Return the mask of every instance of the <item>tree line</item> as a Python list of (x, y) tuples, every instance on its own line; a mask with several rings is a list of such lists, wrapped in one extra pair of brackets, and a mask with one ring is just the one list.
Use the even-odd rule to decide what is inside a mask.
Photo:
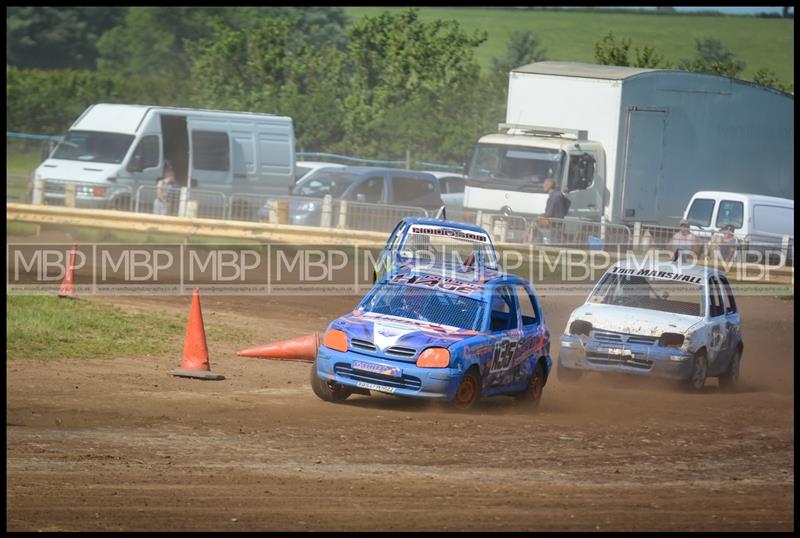
[[(350, 24), (341, 7), (245, 7), (227, 8), (145, 7), (11, 7), (7, 9), (7, 130), (62, 134), (86, 106), (98, 102), (136, 103), (274, 113), (294, 117), (298, 148), (380, 158), (398, 158), (410, 151), (415, 160), (462, 162), (479, 136), (493, 131), (504, 118), (509, 69), (548, 57), (538, 36), (530, 30), (511, 34), (504, 56), (494, 58), (490, 69), (481, 71), (474, 52), (487, 38), (486, 32), (466, 30), (455, 21), (422, 21), (416, 8), (364, 17)], [(631, 41), (608, 34), (595, 43), (596, 63), (645, 67), (669, 67), (652, 47), (631, 48)], [(745, 68), (719, 41), (709, 38), (697, 42), (697, 55), (674, 67), (735, 77)], [(756, 82), (786, 90), (772, 73), (764, 72)]]

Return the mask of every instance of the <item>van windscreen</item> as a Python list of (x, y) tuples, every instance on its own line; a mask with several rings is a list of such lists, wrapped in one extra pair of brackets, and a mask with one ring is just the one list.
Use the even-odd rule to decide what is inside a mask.
[(51, 157), (57, 159), (116, 164), (121, 163), (128, 151), (134, 139), (133, 135), (106, 132), (86, 131), (69, 131), (65, 137), (59, 144)]

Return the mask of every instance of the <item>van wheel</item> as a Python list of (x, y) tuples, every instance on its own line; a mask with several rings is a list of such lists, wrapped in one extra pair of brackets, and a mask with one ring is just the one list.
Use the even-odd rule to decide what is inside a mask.
[(739, 381), (741, 357), (742, 353), (741, 349), (737, 349), (731, 359), (729, 366), (725, 373), (721, 374), (718, 378), (720, 389), (725, 392), (730, 392), (734, 391)]
[(333, 382), (320, 379), (317, 375), (317, 366), (315, 361), (312, 365), (310, 373), (310, 381), (312, 390), (316, 396), (325, 401), (332, 402), (343, 402), (352, 394), (352, 390), (340, 384)]

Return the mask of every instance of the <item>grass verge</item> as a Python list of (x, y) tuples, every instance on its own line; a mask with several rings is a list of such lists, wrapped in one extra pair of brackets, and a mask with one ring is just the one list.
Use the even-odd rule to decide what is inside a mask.
[[(119, 357), (180, 356), (186, 329), (188, 311), (184, 314), (151, 311), (145, 314), (127, 312), (116, 306), (96, 303), (89, 300), (74, 300), (42, 295), (7, 295), (7, 356), (9, 360), (20, 359), (35, 359), (44, 360), (57, 358), (76, 359), (110, 358)], [(215, 325), (206, 328), (207, 337), (214, 340), (249, 341), (246, 332), (229, 327)]]

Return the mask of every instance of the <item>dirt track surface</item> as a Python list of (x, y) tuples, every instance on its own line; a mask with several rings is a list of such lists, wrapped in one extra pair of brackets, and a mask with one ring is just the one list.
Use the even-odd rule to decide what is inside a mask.
[[(311, 394), (308, 364), (236, 358), (235, 350), (323, 329), (329, 320), (351, 309), (358, 298), (204, 298), (205, 323), (246, 324), (254, 330), (254, 340), (229, 349), (209, 341), (212, 369), (227, 376), (225, 381), (207, 382), (169, 376), (179, 357), (111, 358), (100, 360), (13, 361), (7, 365), (7, 530), (372, 530), (794, 530), (793, 302), (761, 297), (740, 297), (745, 347), (741, 388), (736, 394), (720, 394), (713, 379), (701, 394), (682, 394), (656, 383), (590, 377), (577, 384), (562, 385), (552, 372), (540, 408), (532, 413), (504, 397), (482, 401), (474, 411), (459, 413), (440, 406), (388, 396), (354, 396), (342, 405), (323, 402)], [(554, 336), (553, 357), (569, 311), (581, 300), (575, 297), (544, 297), (545, 314)], [(173, 309), (188, 313), (189, 298), (127, 298), (113, 301), (130, 310)]]

